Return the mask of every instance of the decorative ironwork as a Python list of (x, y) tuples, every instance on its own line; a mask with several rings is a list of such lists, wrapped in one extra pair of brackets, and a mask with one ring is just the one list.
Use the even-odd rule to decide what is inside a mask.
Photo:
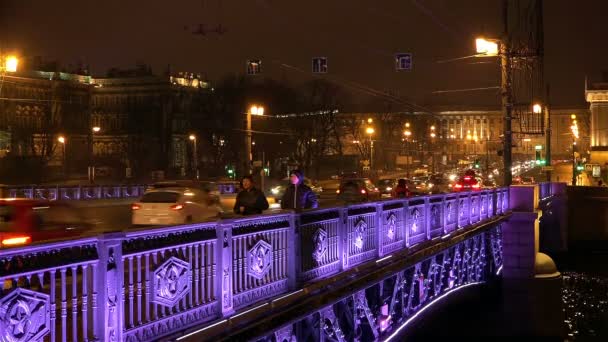
[(365, 232), (366, 232), (368, 228), (368, 224), (366, 222), (363, 218), (359, 218), (354, 228), (354, 245), (359, 249), (363, 248), (365, 236)]
[(17, 288), (4, 297), (0, 301), (0, 341), (12, 342), (39, 341), (50, 332), (50, 303), (49, 296), (45, 294), (21, 288)]
[(313, 234), (312, 238), (314, 249), (312, 255), (313, 259), (318, 263), (322, 261), (327, 252), (328, 247), (327, 238), (327, 232), (322, 228), (318, 228)]
[(272, 258), (272, 246), (264, 240), (260, 240), (248, 251), (248, 274), (253, 277), (257, 279), (263, 279), (267, 273), (271, 266)]
[(40, 251), (33, 253), (30, 252), (19, 255), (7, 257), (0, 257), (0, 277), (20, 273), (28, 272), (61, 266), (67, 263), (74, 263), (98, 259), (97, 245), (87, 241), (70, 247), (58, 248)]
[(387, 236), (389, 240), (393, 240), (396, 234), (396, 216), (394, 212), (392, 212), (388, 215), (387, 220)]
[(190, 263), (175, 257), (170, 257), (153, 272), (154, 285), (152, 301), (167, 307), (172, 307), (190, 291)]
[(419, 227), (420, 221), (419, 223), (421, 216), (420, 211), (418, 208), (414, 208), (410, 213), (410, 217), (412, 220), (411, 231), (415, 233), (417, 233), (420, 228), (422, 228), (423, 227)]
[(431, 226), (435, 228), (441, 225), (441, 219), (439, 205), (433, 205), (431, 208)]

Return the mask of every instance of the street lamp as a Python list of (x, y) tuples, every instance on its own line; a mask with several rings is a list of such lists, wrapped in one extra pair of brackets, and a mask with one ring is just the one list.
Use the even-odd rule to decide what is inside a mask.
[(17, 71), (19, 61), (17, 57), (13, 56), (8, 56), (5, 58), (4, 65), (4, 71), (13, 73)]
[(196, 135), (192, 134), (189, 135), (189, 140), (192, 141), (193, 145), (193, 167), (195, 172), (195, 176), (198, 181), (199, 177), (198, 161), (197, 146), (197, 139)]
[[(374, 128), (372, 127), (367, 127), (366, 130), (366, 134), (368, 134), (370, 143), (370, 170), (372, 169), (373, 165), (373, 142), (372, 136), (375, 132)], [(367, 120), (370, 122), (371, 118)]]
[(533, 113), (536, 114), (540, 114), (542, 111), (542, 106), (539, 104), (537, 103), (533, 105)]
[(62, 160), (64, 176), (67, 176), (66, 154), (66, 144), (67, 142), (65, 137), (61, 135), (57, 138), (57, 140), (62, 146)]
[(252, 173), (251, 166), (252, 168), (252, 120), (252, 115), (260, 116), (264, 116), (265, 109), (263, 106), (255, 105), (255, 104), (250, 106), (246, 114), (247, 119), (246, 126), (246, 134), (245, 151), (247, 163), (245, 169), (248, 175)]
[(92, 131), (95, 133), (96, 133), (100, 132), (101, 128), (98, 126), (94, 126), (96, 127), (92, 127)]
[(373, 119), (372, 118), (368, 118), (367, 121), (368, 124), (372, 124), (373, 123)]
[(504, 186), (510, 186), (512, 182), (512, 113), (513, 106), (512, 91), (512, 60), (511, 51), (508, 40), (504, 41), (500, 41), (495, 39), (487, 39), (480, 37), (475, 40), (477, 55), (479, 57), (486, 57), (499, 56), (501, 61), (501, 83), (502, 105), (504, 114), (503, 137), (504, 135), (503, 148)]
[(88, 137), (89, 139), (88, 143), (89, 143), (88, 149), (89, 157), (88, 162), (89, 160), (88, 173), (89, 181), (91, 184), (94, 183), (95, 176), (94, 155), (94, 135), (95, 133), (99, 133), (101, 131), (101, 127), (97, 126), (93, 126), (91, 129), (91, 133)]
[(576, 154), (575, 150), (577, 143), (576, 141), (579, 137), (579, 132), (575, 113), (571, 115), (572, 124), (570, 127), (573, 139), (572, 146), (572, 153), (573, 161), (572, 165), (573, 169), (572, 174), (572, 185), (575, 186), (577, 182), (577, 172), (576, 167), (577, 169)]

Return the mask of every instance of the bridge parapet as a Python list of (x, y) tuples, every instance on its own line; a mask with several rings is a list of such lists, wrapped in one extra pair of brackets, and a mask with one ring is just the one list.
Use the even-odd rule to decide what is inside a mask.
[(58, 200), (68, 201), (77, 200), (121, 199), (138, 198), (143, 194), (147, 185), (135, 184), (133, 185), (92, 185), (58, 186), (42, 186), (38, 185), (28, 186), (0, 186), (0, 198), (22, 198), (53, 201)]
[[(399, 200), (391, 200), (295, 213), (287, 212), (171, 227), (142, 230), (77, 240), (43, 244), (3, 251), (0, 255), (0, 280), (4, 285), (0, 301), (5, 316), (0, 319), (12, 326), (5, 328), (14, 340), (103, 340), (148, 341), (179, 332), (211, 320), (234, 315), (237, 310), (288, 292), (304, 284), (340, 273), (362, 263), (386, 257), (392, 253), (414, 250), (421, 244), (430, 245), (448, 238), (457, 230), (465, 231), (484, 218), (494, 218), (508, 209), (508, 189), (501, 188), (471, 193), (457, 193)], [(23, 311), (32, 323), (13, 330), (18, 322), (8, 318)]]

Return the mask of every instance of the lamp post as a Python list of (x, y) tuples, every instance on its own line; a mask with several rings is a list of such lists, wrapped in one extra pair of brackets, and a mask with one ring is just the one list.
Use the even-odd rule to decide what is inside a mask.
[(64, 176), (67, 178), (67, 174), (66, 155), (66, 145), (67, 141), (65, 137), (61, 135), (57, 138), (57, 140), (62, 146), (62, 163)]
[(406, 175), (408, 179), (410, 176), (410, 169), (409, 171), (410, 165), (410, 157), (409, 140), (412, 134), (412, 132), (410, 129), (410, 124), (411, 123), (407, 122), (405, 124), (405, 128), (404, 132), (406, 147)]
[[(504, 41), (494, 39), (476, 38), (476, 49), (479, 57), (488, 57), (499, 56), (501, 60), (501, 85), (502, 103), (504, 115), (503, 136), (504, 134), (503, 155), (504, 177), (504, 186), (508, 186), (512, 184), (512, 111), (513, 104), (512, 95), (512, 72), (510, 50), (508, 44), (508, 39)], [(505, 35), (508, 33), (505, 26)]]
[(245, 154), (247, 166), (246, 164), (245, 169), (246, 174), (251, 174), (252, 172), (252, 115), (263, 116), (265, 110), (263, 106), (251, 105), (246, 114), (247, 119), (246, 126), (246, 133)]
[(0, 57), (0, 96), (2, 92), (2, 87), (5, 73), (9, 72), (10, 73), (14, 73), (17, 71), (19, 62), (18, 58), (15, 56), (10, 55), (3, 58), (1, 54)]
[(193, 145), (193, 150), (192, 157), (193, 163), (192, 161), (195, 177), (198, 181), (199, 177), (198, 161), (197, 146), (197, 139), (196, 135), (192, 134), (189, 135), (189, 140), (192, 141)]
[(88, 149), (89, 153), (89, 160), (88, 173), (89, 181), (92, 185), (93, 184), (95, 179), (94, 146), (94, 133), (98, 133), (102, 130), (99, 126), (95, 126), (91, 128), (91, 134), (88, 136), (90, 137)]
[[(370, 147), (370, 171), (372, 170), (373, 166), (373, 152), (374, 148), (373, 146), (374, 140), (373, 142), (372, 136), (375, 132), (374, 128), (370, 126), (366, 128), (366, 135), (367, 133), (369, 137)], [(370, 120), (372, 119), (368, 119), (368, 123)]]
[(435, 149), (434, 151), (435, 143), (434, 145), (435, 141), (436, 134), (435, 129), (437, 128), (433, 125), (431, 126), (430, 127), (430, 137), (431, 145), (429, 149), (430, 154), (431, 152), (432, 162), (432, 166), (431, 168), (433, 173), (435, 173)]
[(572, 173), (572, 184), (573, 186), (577, 185), (577, 169), (576, 154), (575, 150), (577, 143), (576, 141), (579, 137), (579, 132), (575, 113), (571, 115), (572, 124), (570, 127), (573, 139), (572, 146), (572, 156), (573, 160), (572, 165), (573, 168)]

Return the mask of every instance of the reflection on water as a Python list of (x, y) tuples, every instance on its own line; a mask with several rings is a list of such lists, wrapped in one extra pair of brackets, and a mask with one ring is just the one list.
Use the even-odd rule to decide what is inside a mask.
[(563, 278), (562, 299), (563, 299), (565, 314), (565, 322), (569, 340), (585, 340), (589, 338), (596, 338), (604, 341), (608, 341), (608, 277), (602, 276), (596, 276), (586, 272), (563, 272)]

